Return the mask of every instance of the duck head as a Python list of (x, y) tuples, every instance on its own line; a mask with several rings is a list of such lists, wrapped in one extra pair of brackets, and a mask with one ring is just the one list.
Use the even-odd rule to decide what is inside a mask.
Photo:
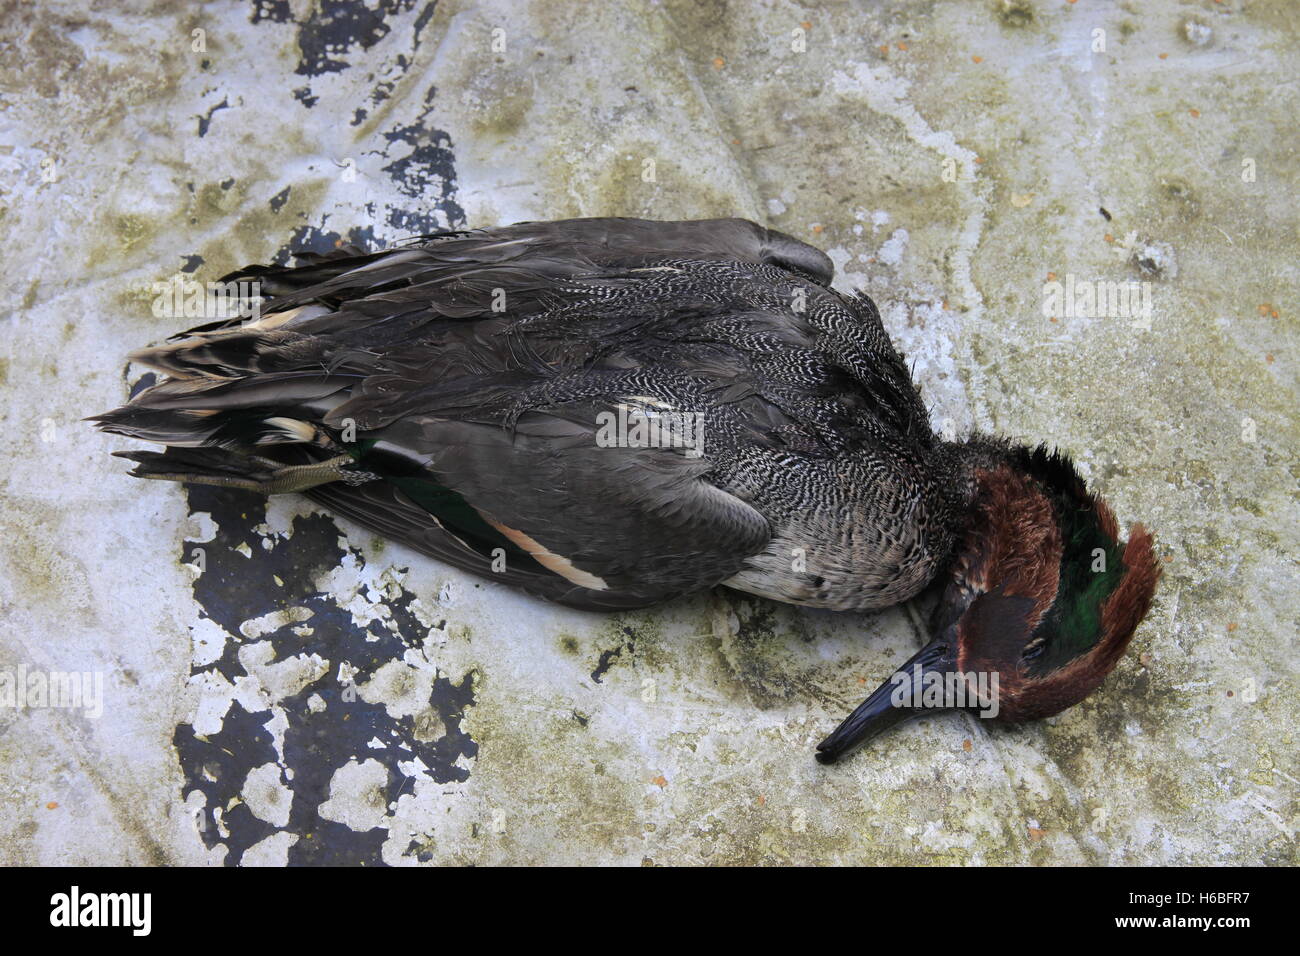
[(973, 468), (975, 493), (966, 528), (932, 624), (933, 639), (899, 669), (818, 746), (817, 760), (830, 764), (891, 727), (911, 717), (946, 709), (965, 709), (1001, 722), (1011, 723), (1053, 716), (1089, 696), (1117, 664), (1151, 603), (1160, 572), (1150, 536), (1140, 524), (1132, 526), (1126, 543), (1120, 539), (1116, 520), (1104, 501), (1090, 494), (1068, 459), (1041, 447), (1012, 449)]

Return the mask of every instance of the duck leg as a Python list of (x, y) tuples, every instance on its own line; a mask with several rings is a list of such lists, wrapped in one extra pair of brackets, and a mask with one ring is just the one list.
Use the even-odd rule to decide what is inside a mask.
[(123, 452), (115, 455), (136, 462), (137, 466), (131, 474), (138, 477), (230, 488), (266, 495), (300, 492), (335, 481), (356, 485), (378, 477), (371, 473), (357, 469), (355, 460), (350, 455), (340, 455), (318, 462), (290, 465), (257, 455), (234, 458), (211, 449), (182, 449), (173, 447), (162, 453), (142, 452)]

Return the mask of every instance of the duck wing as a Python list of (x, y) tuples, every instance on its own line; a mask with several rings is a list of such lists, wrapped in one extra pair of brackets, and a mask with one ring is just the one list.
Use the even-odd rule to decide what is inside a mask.
[[(772, 533), (764, 516), (710, 479), (715, 462), (687, 447), (609, 447), (598, 442), (600, 416), (627, 412), (658, 414), (679, 399), (683, 414), (701, 416), (713, 406), (731, 408), (729, 427), (761, 434), (791, 421), (742, 380), (755, 374), (738, 342), (685, 344), (693, 319), (727, 322), (730, 304), (685, 282), (701, 266), (765, 268), (765, 284), (795, 282), (825, 293), (833, 268), (823, 253), (780, 233), (740, 220), (664, 223), (625, 219), (587, 219), (440, 235), (378, 254), (349, 250), (304, 257), (296, 267), (254, 266), (225, 278), (227, 282), (257, 282), (267, 302), (256, 319), (208, 323), (134, 357), (172, 376), (97, 420), (104, 429), (168, 445), (164, 453), (130, 452), (138, 476), (282, 490), (276, 467), (312, 471), (312, 484), (299, 481), (291, 487), (382, 534), (452, 564), (569, 604), (595, 608), (636, 607), (711, 586), (736, 574), (747, 557), (763, 549)], [(357, 461), (352, 473), (317, 474), (342, 449)], [(647, 377), (650, 351), (667, 347), (674, 357)], [(660, 302), (653, 290), (669, 275), (679, 281)]]
[[(254, 266), (225, 278), (229, 282), (256, 282), (267, 299), (260, 316), (208, 324), (133, 357), (171, 376), (96, 420), (107, 430), (165, 444), (166, 452), (129, 452), (137, 475), (277, 492), (298, 491), (395, 540), (457, 566), (578, 607), (637, 607), (726, 581), (773, 541), (772, 521), (838, 493), (844, 456), (907, 458), (911, 445), (933, 441), (923, 406), (869, 299), (843, 297), (828, 287), (833, 267), (822, 253), (790, 237), (739, 219), (665, 223), (626, 219), (585, 219), (440, 235), (375, 254), (346, 249), (288, 266)], [(669, 441), (605, 435), (610, 422), (669, 422)], [(682, 428), (707, 442), (680, 442)]]
[(645, 606), (714, 585), (738, 573), (747, 557), (763, 549), (771, 535), (767, 520), (753, 508), (709, 482), (710, 463), (667, 448), (600, 448), (590, 424), (544, 414), (529, 414), (511, 431), (482, 423), (415, 417), (401, 420), (365, 459), (365, 466), (385, 477), (353, 487), (336, 481), (309, 490), (307, 496), (378, 532), (453, 565), (570, 606), (606, 610)]

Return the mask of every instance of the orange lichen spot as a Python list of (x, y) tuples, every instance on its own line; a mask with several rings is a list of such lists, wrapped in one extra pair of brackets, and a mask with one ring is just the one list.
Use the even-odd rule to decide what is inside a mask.
[(820, 224), (814, 224), (811, 228), (815, 234), (819, 234), (824, 231), (824, 226)]
[(58, 808), (59, 804), (54, 801), (50, 801), (45, 805), (47, 810), (54, 810)]
[(1104, 235), (1104, 241), (1108, 243), (1114, 243), (1114, 236), (1108, 233)]
[(901, 51), (906, 52), (908, 49), (908, 45), (902, 41), (897, 44), (897, 48)]
[(713, 61), (713, 65), (716, 69), (720, 70), (724, 67), (725, 63), (724, 58), (720, 57), (716, 57)]
[(1199, 118), (1200, 114), (1201, 115), (1199, 110), (1193, 108), (1189, 110), (1189, 114), (1194, 118)]
[(970, 738), (963, 739), (962, 747), (963, 751), (968, 752), (972, 751), (973, 744)]
[(1229, 632), (1233, 632), (1237, 630), (1238, 626), (1237, 622), (1231, 622), (1227, 625), (1227, 629)]
[(1049, 271), (1047, 274), (1047, 281), (1055, 281), (1057, 275), (1053, 272)]
[(1039, 842), (1044, 838), (1047, 832), (1046, 829), (1038, 828), (1032, 826), (1027, 828), (1029, 836), (1033, 842)]
[(1168, 53), (1160, 53), (1159, 55), (1158, 53), (1158, 58), (1163, 60), (1168, 58)]
[(983, 57), (976, 55), (971, 55), (972, 62), (978, 64), (983, 62)]
[(1266, 354), (1265, 359), (1268, 364), (1272, 364), (1274, 361), (1274, 356), (1271, 354)]
[(1264, 316), (1268, 315), (1272, 307), (1270, 303), (1264, 303), (1257, 306), (1258, 315)]
[(801, 25), (805, 30), (809, 30), (813, 27), (811, 21), (802, 21)]
[(761, 794), (756, 799), (757, 805), (761, 807), (766, 805), (766, 799), (765, 795)]
[(1059, 320), (1055, 317), (1050, 317), (1050, 321), (1053, 323), (1057, 323), (1058, 321)]
[(982, 164), (984, 161), (982, 157), (975, 157), (974, 159), (974, 163), (977, 164)]
[(655, 784), (661, 788), (665, 788), (668, 783), (667, 779), (661, 774), (652, 779), (651, 783)]

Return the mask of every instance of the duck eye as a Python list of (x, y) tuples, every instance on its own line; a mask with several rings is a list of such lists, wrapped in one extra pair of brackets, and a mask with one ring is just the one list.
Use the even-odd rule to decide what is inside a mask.
[(1032, 641), (1027, 645), (1022, 653), (1022, 659), (1027, 660), (1031, 660), (1039, 656), (1045, 648), (1046, 641), (1045, 637), (1039, 637)]

